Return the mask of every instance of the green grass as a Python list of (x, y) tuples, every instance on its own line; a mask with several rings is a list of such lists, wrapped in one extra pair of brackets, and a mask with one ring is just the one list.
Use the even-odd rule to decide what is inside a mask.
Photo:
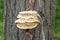
[[(57, 2), (56, 7), (56, 18), (55, 25), (56, 23), (55, 28), (54, 32), (55, 30), (54, 35), (55, 40), (60, 40), (60, 0), (56, 0), (56, 4)], [(0, 0), (0, 40), (4, 39), (3, 38), (2, 36), (3, 34), (3, 0)]]

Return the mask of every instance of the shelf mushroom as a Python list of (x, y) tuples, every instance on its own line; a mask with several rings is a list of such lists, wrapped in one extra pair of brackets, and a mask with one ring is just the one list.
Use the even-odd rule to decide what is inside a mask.
[(34, 11), (22, 11), (21, 13), (20, 11), (17, 17), (18, 18), (15, 22), (18, 28), (21, 29), (33, 29), (33, 28), (37, 27), (37, 26), (40, 22), (39, 17), (38, 19), (39, 15), (38, 12)]

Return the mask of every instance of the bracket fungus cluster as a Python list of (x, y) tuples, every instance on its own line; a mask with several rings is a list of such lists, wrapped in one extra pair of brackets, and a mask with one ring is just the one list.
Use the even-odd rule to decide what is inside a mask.
[(37, 27), (37, 26), (40, 22), (39, 17), (38, 19), (39, 15), (38, 12), (34, 11), (22, 11), (21, 13), (20, 11), (17, 17), (17, 20), (15, 22), (18, 28), (21, 29), (31, 29)]

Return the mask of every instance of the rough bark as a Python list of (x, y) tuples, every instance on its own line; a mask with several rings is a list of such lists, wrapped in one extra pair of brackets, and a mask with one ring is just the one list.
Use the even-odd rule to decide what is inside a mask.
[[(4, 22), (4, 40), (42, 40), (41, 30), (41, 26), (36, 27), (35, 29), (27, 30), (22, 30), (17, 28), (14, 22), (16, 19), (17, 14), (21, 11), (25, 11), (28, 10), (29, 0), (4, 0), (4, 13), (5, 17)], [(35, 2), (33, 8), (33, 10), (35, 10), (39, 12), (41, 16), (44, 21), (43, 27), (44, 27), (45, 40), (53, 40), (53, 31), (55, 19), (55, 0), (34, 0)]]

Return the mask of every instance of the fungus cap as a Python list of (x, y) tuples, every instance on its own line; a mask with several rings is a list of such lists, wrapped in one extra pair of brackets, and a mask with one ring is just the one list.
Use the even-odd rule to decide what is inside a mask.
[(21, 13), (20, 11), (17, 17), (18, 18), (15, 22), (18, 28), (21, 29), (31, 29), (37, 27), (37, 26), (40, 22), (39, 18), (38, 20), (39, 15), (38, 12), (34, 11), (22, 11)]

